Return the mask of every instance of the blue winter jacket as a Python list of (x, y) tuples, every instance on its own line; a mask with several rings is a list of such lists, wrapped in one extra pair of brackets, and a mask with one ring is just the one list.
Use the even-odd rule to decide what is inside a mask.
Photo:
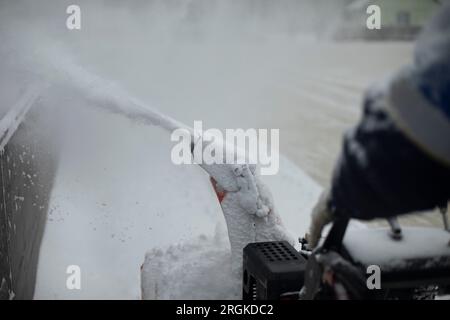
[(382, 84), (369, 89), (365, 96), (363, 116), (359, 123), (345, 135), (340, 159), (335, 168), (331, 188), (329, 205), (336, 214), (361, 219), (369, 219), (377, 217), (386, 217), (430, 209), (446, 204), (450, 197), (450, 4), (444, 6), (423, 31), (417, 40), (413, 65), (404, 68)]

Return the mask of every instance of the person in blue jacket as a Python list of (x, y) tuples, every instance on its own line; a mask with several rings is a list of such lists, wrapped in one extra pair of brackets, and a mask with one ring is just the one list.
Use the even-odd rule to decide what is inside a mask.
[(407, 213), (427, 210), (446, 205), (450, 197), (450, 3), (446, 4), (423, 30), (416, 42), (413, 64), (403, 68), (380, 85), (370, 88), (365, 95), (362, 118), (356, 126), (345, 134), (342, 148), (339, 160), (335, 167), (331, 185), (328, 191), (324, 193), (313, 211), (311, 224), (307, 239), (312, 248), (317, 245), (323, 226), (339, 216), (366, 220), (374, 218), (390, 217)]

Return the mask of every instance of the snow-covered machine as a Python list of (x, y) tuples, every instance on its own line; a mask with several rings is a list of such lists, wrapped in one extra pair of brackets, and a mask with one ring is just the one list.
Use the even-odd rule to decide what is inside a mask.
[(244, 248), (242, 288), (242, 296), (244, 300), (276, 300), (288, 296), (292, 292), (298, 292), (303, 285), (306, 263), (307, 259), (297, 251), (288, 243), (284, 241), (267, 242), (251, 243)]
[[(336, 299), (340, 300), (353, 299), (432, 299), (450, 293), (450, 234), (447, 229), (416, 227), (411, 227), (400, 229), (397, 223), (391, 224), (391, 228), (356, 229), (348, 227), (349, 219), (341, 219), (334, 222), (328, 234), (318, 247), (312, 251), (308, 250), (307, 241), (301, 238), (302, 248), (298, 253), (286, 243), (282, 244), (284, 253), (280, 253), (279, 243), (273, 242), (248, 245), (244, 251), (243, 297), (250, 300), (291, 298), (298, 299)], [(264, 249), (262, 256), (257, 253)]]

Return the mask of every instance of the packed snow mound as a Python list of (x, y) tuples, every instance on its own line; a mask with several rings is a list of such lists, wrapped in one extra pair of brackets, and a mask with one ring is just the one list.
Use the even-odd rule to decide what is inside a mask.
[(184, 243), (174, 244), (165, 249), (153, 249), (146, 254), (145, 261), (141, 269), (142, 299), (215, 299), (240, 299), (241, 294), (240, 279), (239, 275), (232, 271), (231, 260), (231, 254), (226, 233), (222, 226), (217, 227), (214, 236), (201, 235)]

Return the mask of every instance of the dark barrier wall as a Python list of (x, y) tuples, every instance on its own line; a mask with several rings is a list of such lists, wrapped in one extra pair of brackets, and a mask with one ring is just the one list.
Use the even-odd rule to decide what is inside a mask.
[(54, 176), (56, 172), (57, 156), (56, 148), (54, 143), (50, 143), (52, 134), (51, 125), (39, 106), (33, 106), (15, 132), (0, 155), (0, 299), (33, 299), (40, 244), (43, 235)]

